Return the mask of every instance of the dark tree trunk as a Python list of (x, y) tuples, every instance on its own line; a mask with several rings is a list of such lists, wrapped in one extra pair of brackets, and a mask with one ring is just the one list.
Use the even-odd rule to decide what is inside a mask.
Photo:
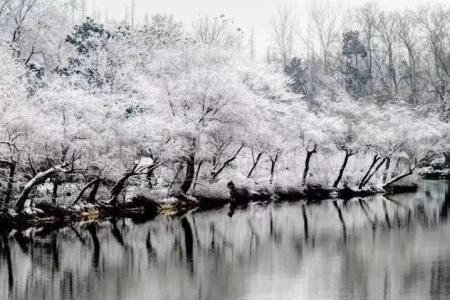
[(97, 269), (99, 265), (100, 251), (100, 243), (97, 234), (97, 227), (96, 223), (92, 223), (88, 225), (87, 228), (92, 238), (94, 250), (93, 259), (93, 266), (96, 270)]
[(53, 183), (52, 196), (52, 204), (55, 205), (56, 205), (58, 190), (59, 182), (57, 178), (56, 178), (51, 182)]
[(34, 187), (45, 182), (47, 179), (56, 173), (56, 169), (57, 168), (53, 167), (45, 171), (41, 172), (37, 174), (26, 184), (21, 193), (15, 207), (18, 211), (22, 211), (29, 196)]
[(352, 155), (350, 151), (346, 150), (345, 151), (345, 157), (342, 165), (339, 172), (338, 176), (335, 181), (333, 185), (334, 188), (337, 188), (342, 178), (350, 156)]
[(134, 173), (130, 172), (128, 172), (124, 174), (122, 178), (118, 181), (116, 183), (113, 187), (110, 194), (110, 198), (109, 203), (112, 205), (116, 206), (117, 204), (117, 199), (124, 187), (126, 182), (130, 177), (134, 175)]
[(193, 182), (195, 173), (195, 154), (193, 151), (189, 156), (186, 162), (186, 171), (185, 178), (180, 188), (180, 191), (184, 194), (186, 194), (189, 190)]
[(97, 178), (94, 183), (92, 188), (88, 196), (87, 201), (90, 203), (95, 204), (97, 202), (96, 199), (96, 195), (100, 186), (101, 182), (100, 178)]
[(388, 174), (390, 166), (391, 161), (390, 157), (387, 157), (386, 160), (385, 168), (383, 174), (383, 182), (387, 182), (386, 181), (388, 177)]
[(312, 155), (317, 152), (316, 145), (313, 150), (309, 151), (308, 149), (307, 152), (305, 160), (305, 165), (302, 178), (302, 184), (305, 185), (306, 183), (307, 178), (309, 170), (310, 162)]
[(443, 153), (445, 161), (444, 164), (445, 162), (445, 167), (448, 168), (450, 168), (450, 152), (446, 152), (444, 153)]
[(14, 287), (14, 279), (13, 266), (11, 257), (11, 253), (9, 244), (8, 237), (6, 234), (2, 234), (2, 241), (3, 247), (2, 251), (7, 263), (8, 277), (8, 286), (9, 292), (12, 292)]
[(185, 243), (186, 255), (187, 263), (191, 272), (193, 272), (193, 267), (194, 269), (193, 262), (193, 234), (191, 226), (189, 222), (186, 217), (182, 217), (181, 222), (182, 227), (185, 237)]
[(154, 169), (153, 168), (149, 168), (149, 169), (146, 174), (147, 182), (148, 180), (148, 185), (150, 189), (153, 189), (154, 172)]
[(308, 240), (309, 235), (308, 224), (308, 220), (306, 208), (306, 203), (302, 203), (302, 213), (304, 224), (304, 228), (305, 240)]
[(200, 172), (201, 168), (203, 164), (204, 160), (201, 160), (198, 165), (197, 168), (195, 176), (195, 181), (193, 187), (193, 189), (194, 191), (197, 185)]
[(241, 145), (238, 149), (234, 154), (234, 155), (229, 158), (224, 162), (220, 168), (211, 172), (211, 178), (210, 182), (213, 183), (216, 179), (219, 174), (232, 162), (236, 159), (237, 156), (244, 147), (244, 146), (242, 143)]
[(373, 159), (372, 163), (367, 171), (361, 180), (358, 187), (360, 189), (364, 186), (364, 182), (365, 182), (367, 178), (370, 174), (373, 168), (380, 158), (376, 153), (373, 158)]
[(271, 162), (270, 175), (270, 184), (273, 184), (275, 170), (276, 164), (278, 160), (279, 156), (278, 152), (272, 159), (272, 157), (270, 158)]
[(8, 205), (11, 199), (13, 189), (16, 164), (12, 162), (9, 165), (9, 174), (7, 188), (4, 203), (4, 207)]
[(98, 188), (100, 184), (100, 178), (95, 178), (89, 182), (84, 186), (79, 194), (72, 204), (73, 205), (77, 204), (82, 198), (84, 194), (88, 189), (92, 187), (92, 189), (88, 197), (88, 202), (93, 203), (95, 203), (95, 196), (97, 192)]
[(347, 237), (346, 232), (347, 234), (346, 228), (346, 224), (344, 219), (343, 216), (341, 209), (338, 204), (336, 200), (334, 200), (333, 203), (334, 207), (335, 207), (338, 214), (339, 219), (342, 226), (344, 242), (346, 242)]
[(415, 169), (411, 169), (407, 171), (406, 172), (391, 179), (383, 185), (383, 187), (384, 189), (388, 187), (394, 183), (397, 182), (402, 179), (413, 174), (414, 170)]
[(377, 166), (373, 172), (366, 178), (365, 182), (363, 182), (363, 186), (364, 186), (368, 183), (369, 183), (371, 179), (377, 172), (380, 168), (387, 160), (387, 158), (384, 158)]
[(253, 165), (249, 172), (247, 176), (247, 178), (250, 178), (252, 174), (256, 168), (264, 152), (259, 152), (255, 160), (254, 159)]

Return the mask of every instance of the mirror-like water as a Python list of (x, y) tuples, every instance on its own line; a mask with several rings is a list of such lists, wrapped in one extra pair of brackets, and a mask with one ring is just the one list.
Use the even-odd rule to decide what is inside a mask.
[(253, 299), (257, 300), (272, 299), (359, 299), (450, 299), (450, 224), (447, 218), (450, 204), (450, 183), (443, 181), (425, 181), (418, 193), (398, 195), (389, 199), (381, 196), (359, 200), (354, 199), (345, 203), (341, 200), (303, 206), (299, 203), (253, 205), (245, 210), (238, 210), (229, 218), (226, 208), (216, 211), (190, 213), (182, 218), (160, 216), (152, 221), (139, 224), (129, 220), (107, 221), (96, 224), (79, 224), (74, 227), (49, 232), (44, 229), (33, 229), (26, 232), (12, 232), (1, 237), (0, 270), (0, 299), (110, 299), (166, 299), (170, 300), (211, 299)]

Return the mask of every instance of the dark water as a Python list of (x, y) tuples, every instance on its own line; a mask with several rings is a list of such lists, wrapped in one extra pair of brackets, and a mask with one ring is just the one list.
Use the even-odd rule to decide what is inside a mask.
[(183, 218), (161, 217), (149, 222), (137, 224), (131, 220), (93, 224), (85, 223), (51, 232), (41, 228), (22, 232), (12, 232), (1, 237), (0, 270), (0, 299), (112, 299), (166, 299), (170, 300), (211, 299), (253, 299), (257, 300), (272, 299), (359, 299), (450, 299), (450, 224), (447, 218), (450, 202), (450, 184), (445, 181), (426, 181), (418, 193), (393, 197), (389, 199), (379, 196), (362, 200), (355, 199), (345, 203), (341, 200), (308, 205), (303, 211), (302, 203), (295, 203), (263, 206), (255, 204), (246, 210), (238, 210), (229, 218), (226, 208), (218, 211), (190, 213)]

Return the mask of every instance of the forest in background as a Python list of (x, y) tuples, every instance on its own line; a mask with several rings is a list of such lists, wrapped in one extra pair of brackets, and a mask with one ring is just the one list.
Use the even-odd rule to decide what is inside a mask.
[(91, 18), (75, 21), (71, 14), (73, 1), (25, 0), (0, 0), (0, 7), (0, 168), (3, 205), (22, 210), (36, 198), (52, 199), (53, 203), (96, 202), (100, 197), (113, 204), (132, 192), (155, 193), (161, 197), (189, 194), (199, 190), (220, 191), (230, 180), (245, 185), (276, 189), (314, 184), (338, 188), (348, 186), (363, 189), (372, 186), (385, 188), (419, 170), (434, 168), (446, 171), (450, 166), (449, 130), (450, 54), (450, 7), (435, 6), (400, 12), (383, 11), (372, 3), (348, 12), (317, 7), (311, 11), (307, 37), (300, 39), (295, 16), (286, 6), (275, 13), (272, 22), (273, 43), (263, 61), (255, 58), (249, 36), (225, 16), (199, 18), (193, 25), (178, 23), (173, 17), (155, 14), (145, 24), (132, 26), (126, 22), (111, 22), (104, 24)]

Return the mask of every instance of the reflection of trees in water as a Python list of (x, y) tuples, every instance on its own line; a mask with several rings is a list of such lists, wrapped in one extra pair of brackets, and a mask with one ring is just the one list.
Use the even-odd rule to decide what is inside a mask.
[[(429, 296), (450, 292), (443, 282), (450, 280), (450, 268), (447, 263), (438, 260), (432, 266), (425, 263), (406, 261), (410, 268), (388, 262), (389, 252), (371, 256), (372, 251), (383, 249), (396, 253), (408, 250), (405, 255), (416, 258), (402, 243), (415, 243), (414, 239), (390, 242), (384, 240), (390, 233), (413, 224), (426, 226), (445, 220), (449, 199), (428, 187), (429, 197), (410, 199), (406, 197), (376, 197), (360, 199), (327, 201), (320, 204), (298, 203), (266, 206), (252, 205), (247, 209), (236, 209), (230, 218), (225, 209), (209, 212), (189, 213), (181, 218), (163, 217), (151, 222), (135, 224), (130, 220), (114, 220), (97, 223), (87, 223), (57, 230), (41, 229), (4, 235), (1, 239), (1, 252), (0, 286), (11, 292), (11, 299), (58, 299), (62, 298), (91, 299), (105, 298), (112, 299), (130, 298), (145, 299), (152, 297), (158, 299), (233, 299), (245, 295), (252, 279), (265, 274), (282, 273), (290, 279), (316, 268), (319, 261), (307, 259), (330, 248), (338, 259), (335, 266), (324, 266), (323, 270), (336, 268), (340, 272), (326, 288), (332, 288), (351, 299), (393, 299), (393, 290), (417, 285), (418, 281), (429, 280)], [(395, 286), (394, 278), (401, 278), (401, 286)], [(0, 299), (8, 295), (0, 288)]]

